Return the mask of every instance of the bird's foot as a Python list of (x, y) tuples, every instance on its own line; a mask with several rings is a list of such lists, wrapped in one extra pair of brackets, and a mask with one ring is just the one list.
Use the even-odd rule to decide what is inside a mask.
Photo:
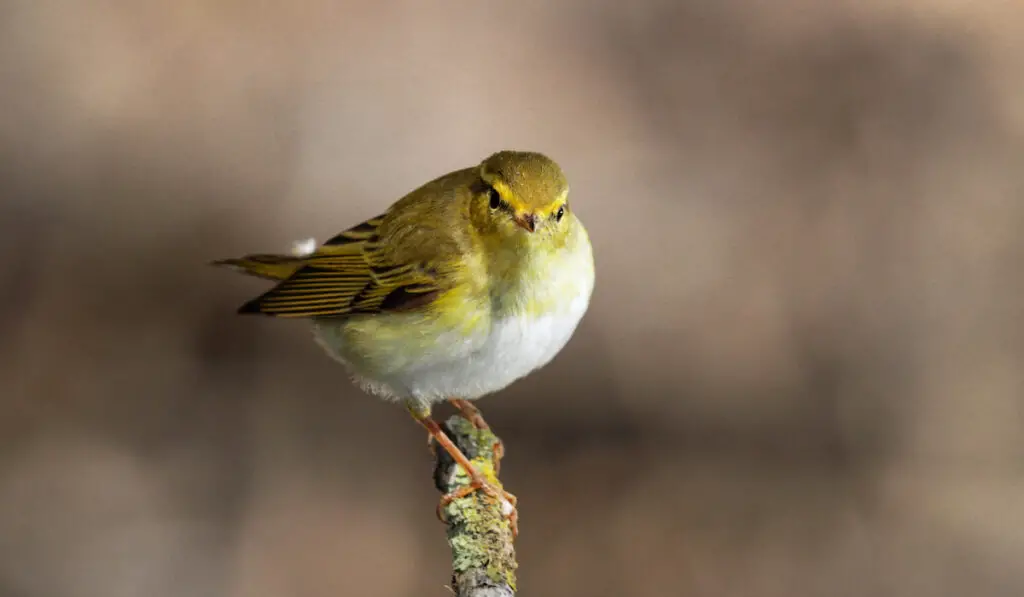
[[(466, 473), (470, 478), (469, 484), (451, 493), (445, 494), (441, 499), (437, 508), (438, 517), (443, 522), (447, 522), (443, 514), (443, 509), (454, 500), (467, 496), (476, 491), (482, 491), (491, 498), (504, 502), (502, 506), (503, 514), (509, 521), (514, 538), (518, 533), (518, 517), (516, 506), (518, 501), (515, 495), (501, 489), (497, 489), (484, 478), (469, 459), (430, 416), (429, 413), (410, 408), (410, 412), (413, 416), (428, 432), (431, 442), (430, 446), (433, 451), (435, 445), (441, 446)], [(500, 441), (496, 444), (495, 457), (495, 462), (500, 461)], [(495, 467), (495, 476), (498, 468)]]
[(467, 496), (477, 491), (481, 491), (486, 495), (501, 502), (503, 515), (509, 522), (513, 538), (518, 537), (518, 514), (517, 509), (518, 499), (515, 495), (500, 488), (496, 488), (481, 477), (475, 469), (470, 468), (469, 471), (471, 479), (469, 484), (460, 488), (454, 492), (446, 494), (442, 497), (437, 507), (437, 515), (440, 520), (447, 524), (444, 509), (453, 501)]

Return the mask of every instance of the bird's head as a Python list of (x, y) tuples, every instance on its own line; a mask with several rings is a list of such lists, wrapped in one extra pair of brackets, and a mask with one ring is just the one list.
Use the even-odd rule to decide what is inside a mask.
[(479, 180), (474, 190), (472, 211), (475, 220), (482, 233), (507, 239), (516, 238), (531, 243), (548, 241), (563, 236), (571, 217), (568, 204), (568, 184), (560, 166), (549, 158), (536, 152), (501, 151), (485, 159), (478, 167)]

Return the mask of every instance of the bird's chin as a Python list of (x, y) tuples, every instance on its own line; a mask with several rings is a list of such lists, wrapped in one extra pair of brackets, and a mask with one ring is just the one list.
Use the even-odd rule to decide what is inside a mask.
[(532, 232), (517, 227), (515, 234), (515, 238), (518, 243), (525, 245), (530, 245), (537, 241), (542, 235), (542, 231), (539, 230)]
[(510, 220), (509, 222), (501, 226), (501, 235), (509, 239), (522, 239), (530, 235), (528, 231), (519, 226), (515, 222)]

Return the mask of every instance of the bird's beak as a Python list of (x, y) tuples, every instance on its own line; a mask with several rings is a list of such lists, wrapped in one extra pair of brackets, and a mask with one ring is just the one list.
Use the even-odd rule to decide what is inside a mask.
[(537, 215), (530, 213), (532, 214), (526, 214), (516, 215), (514, 218), (515, 222), (521, 227), (531, 233), (536, 230), (537, 222)]

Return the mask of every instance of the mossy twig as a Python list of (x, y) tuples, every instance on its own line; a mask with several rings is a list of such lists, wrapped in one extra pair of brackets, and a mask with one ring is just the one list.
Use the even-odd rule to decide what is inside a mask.
[[(513, 597), (516, 589), (516, 563), (511, 525), (505, 516), (510, 505), (502, 499), (496, 499), (479, 490), (464, 497), (454, 500), (441, 510), (447, 524), (448, 541), (452, 551), (452, 587), (458, 597)], [(494, 450), (501, 440), (489, 430), (478, 429), (463, 417), (457, 415), (451, 417), (441, 426), (444, 431), (471, 461), (476, 470), (494, 487), (500, 490), (502, 486), (494, 468)], [(452, 493), (469, 485), (469, 476), (444, 450), (435, 446), (437, 461), (435, 472), (435, 486), (444, 494)]]

